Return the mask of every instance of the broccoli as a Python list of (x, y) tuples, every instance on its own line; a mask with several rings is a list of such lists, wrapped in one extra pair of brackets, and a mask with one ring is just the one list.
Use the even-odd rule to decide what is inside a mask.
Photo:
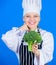
[(31, 51), (32, 51), (32, 45), (35, 43), (40, 44), (42, 40), (42, 38), (40, 34), (34, 31), (30, 31), (27, 33), (25, 33), (24, 38), (23, 36), (24, 41), (28, 43), (28, 50)]

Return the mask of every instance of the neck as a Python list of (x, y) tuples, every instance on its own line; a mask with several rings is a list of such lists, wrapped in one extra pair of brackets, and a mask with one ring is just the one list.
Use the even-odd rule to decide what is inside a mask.
[(38, 28), (36, 27), (32, 27), (34, 28), (31, 28), (27, 31), (34, 31)]

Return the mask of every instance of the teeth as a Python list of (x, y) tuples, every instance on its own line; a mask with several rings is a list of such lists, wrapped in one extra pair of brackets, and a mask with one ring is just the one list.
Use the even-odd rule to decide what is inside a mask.
[(33, 25), (35, 22), (28, 22)]

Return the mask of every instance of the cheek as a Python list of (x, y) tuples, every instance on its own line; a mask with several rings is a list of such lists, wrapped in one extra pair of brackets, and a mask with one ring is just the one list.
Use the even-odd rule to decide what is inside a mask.
[(36, 19), (36, 20), (37, 25), (40, 21), (40, 19)]
[(28, 21), (25, 21), (25, 24), (28, 25), (29, 25)]

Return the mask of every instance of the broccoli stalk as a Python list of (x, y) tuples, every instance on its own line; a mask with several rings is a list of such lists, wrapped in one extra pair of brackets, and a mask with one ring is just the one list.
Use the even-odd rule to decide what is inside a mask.
[(32, 51), (32, 46), (33, 42), (31, 41), (29, 41), (28, 44), (28, 50), (31, 51)]
[(42, 40), (42, 38), (40, 34), (34, 31), (30, 31), (27, 33), (25, 33), (24, 38), (23, 36), (24, 41), (28, 43), (28, 50), (31, 51), (32, 51), (32, 45), (35, 43), (40, 44)]

